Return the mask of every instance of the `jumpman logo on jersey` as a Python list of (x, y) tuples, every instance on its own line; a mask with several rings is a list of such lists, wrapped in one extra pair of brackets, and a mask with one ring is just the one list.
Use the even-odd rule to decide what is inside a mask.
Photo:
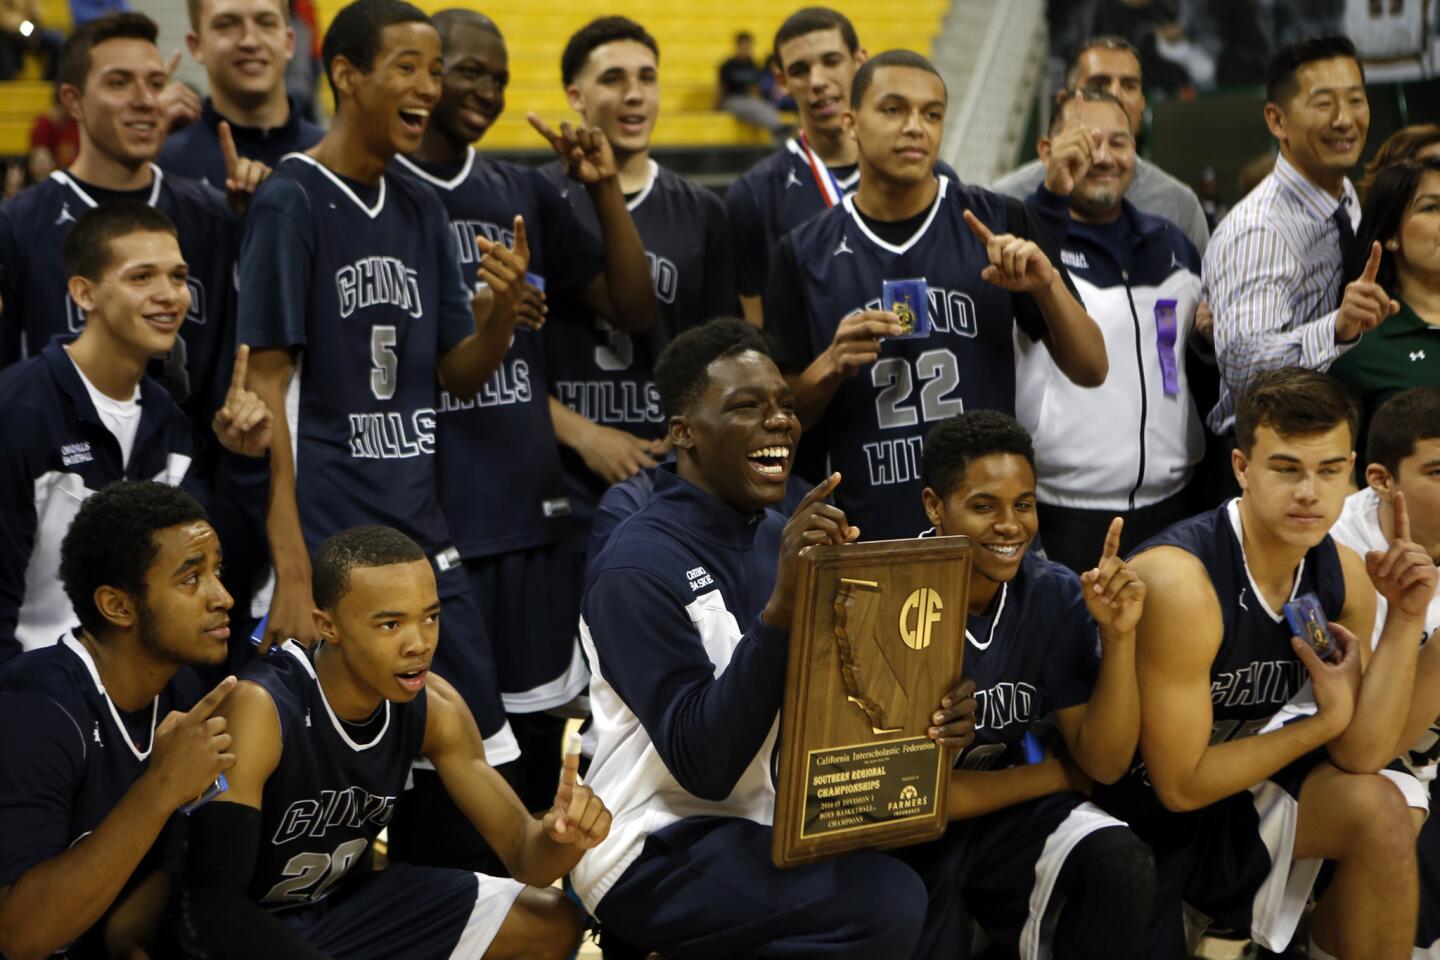
[(310, 711), (307, 708), (304, 719), (305, 726), (308, 728), (312, 727)]
[(1172, 250), (1170, 260), (1171, 260), (1170, 267), (1177, 269), (1184, 269), (1184, 265), (1178, 260), (1176, 253)]
[(843, 236), (839, 244), (835, 249), (832, 256), (838, 256), (842, 254), (853, 254), (853, 250), (849, 249), (847, 241), (849, 239)]
[(787, 175), (784, 187), (787, 191), (792, 186), (798, 187), (803, 186), (802, 181), (798, 178), (794, 169), (787, 169)]
[(1245, 594), (1248, 587), (1242, 587), (1237, 602), (1241, 609), (1248, 611), (1248, 607), (1245, 602)]
[(103, 741), (100, 734), (99, 722), (97, 720), (94, 725), (93, 734), (93, 738), (96, 744), (103, 746)]
[(61, 225), (66, 222), (75, 223), (75, 218), (68, 208), (68, 202), (62, 203), (62, 209), (59, 215), (55, 220), (53, 225)]
[(1424, 349), (1416, 351), (1409, 352), (1409, 358), (1411, 362), (1416, 362), (1425, 359), (1426, 355)]

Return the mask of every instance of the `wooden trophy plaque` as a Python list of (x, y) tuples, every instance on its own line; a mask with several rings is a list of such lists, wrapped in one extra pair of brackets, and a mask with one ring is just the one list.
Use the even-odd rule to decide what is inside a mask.
[(945, 830), (946, 797), (953, 752), (940, 747), (925, 734), (935, 710), (961, 677), (973, 543), (966, 537), (943, 537), (815, 547), (804, 554), (795, 605), (782, 716), (772, 859), (777, 867), (790, 867), (858, 849), (896, 847), (938, 838)]

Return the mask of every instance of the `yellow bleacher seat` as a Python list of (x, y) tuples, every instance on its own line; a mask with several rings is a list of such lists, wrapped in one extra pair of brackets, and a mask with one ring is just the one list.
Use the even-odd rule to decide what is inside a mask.
[[(668, 0), (624, 0), (620, 4), (591, 0), (537, 0), (518, 9), (446, 0), (418, 0), (418, 5), (430, 13), (453, 6), (466, 6), (492, 14), (507, 38), (512, 80), (507, 95), (507, 112), (485, 139), (486, 146), (511, 149), (543, 149), (543, 143), (525, 121), (524, 112), (532, 110), (553, 121), (572, 118), (560, 81), (559, 61), (565, 42), (573, 32), (595, 17), (617, 13), (640, 21), (655, 36), (661, 51), (661, 112), (654, 140), (656, 146), (711, 146), (764, 144), (769, 138), (762, 132), (714, 110), (718, 66), (731, 52), (733, 34), (744, 29), (754, 34), (762, 51), (781, 22), (798, 4), (778, 5), (771, 0), (734, 0), (698, 8)], [(902, 46), (929, 54), (951, 0), (914, 0), (900, 9), (874, 3), (848, 10), (861, 41), (871, 53)], [(346, 0), (316, 0), (319, 29), (322, 34)]]

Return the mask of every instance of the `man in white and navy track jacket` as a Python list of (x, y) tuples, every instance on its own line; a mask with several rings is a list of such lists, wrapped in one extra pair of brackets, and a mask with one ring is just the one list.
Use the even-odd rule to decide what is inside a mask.
[(772, 867), (769, 856), (775, 795), (770, 768), (787, 663), (790, 619), (800, 550), (809, 545), (853, 540), (860, 534), (826, 498), (842, 479), (834, 474), (803, 499), (781, 534), (778, 556), (757, 557), (756, 534), (769, 507), (782, 502), (800, 431), (790, 391), (758, 331), (740, 319), (722, 319), (677, 336), (656, 364), (656, 378), (678, 458), (656, 469), (653, 497), (615, 527), (588, 565), (579, 631), (592, 673), (591, 700), (598, 745), (587, 780), (614, 811), (610, 836), (571, 871), (575, 890), (602, 926), (604, 943), (676, 955), (753, 957), (763, 946), (790, 957), (859, 958), (909, 956), (925, 918), (926, 888), (910, 867), (873, 850), (784, 871)]
[(1063, 98), (1040, 152), (1046, 162), (1047, 180), (1026, 200), (1054, 237), (1064, 265), (1105, 340), (1110, 372), (1100, 388), (1078, 388), (1061, 375), (1039, 343), (1022, 343), (1017, 368), (1017, 418), (1034, 434), (1045, 554), (1079, 572), (1093, 565), (1093, 544), (1101, 541), (1116, 514), (1125, 517), (1122, 553), (1192, 513), (1187, 487), (1204, 452), (1204, 433), (1186, 376), (1185, 353), (1200, 296), (1200, 258), (1193, 244), (1173, 222), (1139, 212), (1124, 196), (1134, 171), (1135, 147), (1123, 106), (1110, 94), (1087, 91)]

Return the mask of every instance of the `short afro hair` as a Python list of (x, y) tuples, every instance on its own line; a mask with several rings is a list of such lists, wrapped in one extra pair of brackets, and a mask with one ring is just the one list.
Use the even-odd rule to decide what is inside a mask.
[(84, 501), (61, 542), (60, 580), (82, 627), (96, 637), (110, 624), (95, 604), (94, 594), (105, 585), (123, 591), (143, 602), (146, 595), (146, 576), (159, 551), (154, 534), (167, 528), (209, 519), (203, 506), (184, 489), (152, 481), (120, 480), (107, 486)]
[(637, 22), (624, 16), (605, 16), (593, 20), (571, 36), (564, 49), (561, 59), (562, 86), (569, 87), (584, 67), (593, 50), (606, 44), (627, 40), (638, 42), (653, 51), (658, 65), (660, 55), (657, 41)]
[(857, 71), (853, 79), (850, 97), (850, 106), (852, 110), (859, 108), (865, 94), (873, 82), (874, 75), (878, 70), (889, 67), (918, 69), (931, 74), (939, 78), (948, 98), (948, 89), (939, 71), (929, 59), (918, 53), (908, 50), (898, 49), (883, 52), (867, 60)]
[(1420, 387), (1401, 392), (1388, 399), (1376, 410), (1369, 423), (1366, 455), (1367, 463), (1380, 464), (1393, 476), (1398, 476), (1400, 461), (1414, 454), (1416, 445), (1419, 441), (1440, 438), (1440, 388)]
[(348, 529), (332, 536), (322, 545), (316, 556), (312, 570), (312, 595), (318, 608), (334, 611), (349, 589), (350, 571), (357, 567), (380, 567), (428, 560), (426, 553), (413, 539), (393, 528), (380, 525), (365, 525)]
[(717, 318), (678, 335), (660, 354), (655, 363), (655, 379), (665, 417), (672, 417), (685, 413), (709, 384), (708, 367), (717, 360), (752, 351), (771, 358), (772, 354), (764, 335), (747, 321), (737, 318)]
[(775, 34), (772, 47), (777, 64), (784, 65), (781, 61), (781, 46), (794, 39), (813, 33), (835, 29), (839, 31), (843, 42), (853, 58), (859, 47), (858, 38), (852, 22), (843, 14), (831, 8), (814, 6), (797, 10), (784, 20)]
[(1298, 93), (1297, 71), (1309, 63), (1339, 58), (1349, 58), (1356, 62), (1363, 84), (1364, 78), (1364, 67), (1359, 60), (1354, 43), (1347, 37), (1337, 35), (1305, 39), (1282, 47), (1270, 58), (1265, 71), (1265, 82), (1267, 101), (1282, 105)]
[(326, 31), (322, 44), (321, 57), (327, 79), (337, 103), (340, 97), (333, 78), (332, 65), (336, 57), (343, 57), (360, 71), (368, 74), (373, 68), (375, 56), (381, 51), (383, 29), (389, 26), (414, 22), (431, 23), (426, 14), (417, 7), (402, 0), (356, 0), (340, 9)]
[(1348, 391), (1337, 379), (1322, 373), (1296, 367), (1290, 367), (1264, 372), (1258, 376), (1240, 398), (1236, 407), (1234, 427), (1237, 447), (1248, 457), (1253, 451), (1257, 429), (1266, 425), (1284, 438), (1311, 436), (1327, 432), (1342, 423), (1348, 426), (1352, 445), (1358, 429), (1358, 412)]
[(1034, 471), (1035, 457), (1032, 438), (1022, 425), (1011, 416), (992, 410), (975, 410), (941, 421), (931, 428), (925, 438), (922, 459), (922, 483), (941, 498), (946, 498), (963, 484), (969, 464), (981, 458), (999, 454), (1011, 454), (1024, 458)]
[(119, 199), (105, 202), (81, 214), (63, 241), (63, 264), (66, 278), (79, 276), (97, 282), (113, 260), (114, 244), (136, 233), (166, 233), (178, 240), (178, 229), (165, 213), (138, 200)]
[(143, 13), (126, 11), (108, 14), (89, 21), (75, 28), (61, 48), (56, 76), (60, 84), (70, 85), (83, 90), (92, 65), (91, 53), (93, 48), (106, 41), (118, 39), (136, 39), (155, 44), (158, 36), (158, 25)]

